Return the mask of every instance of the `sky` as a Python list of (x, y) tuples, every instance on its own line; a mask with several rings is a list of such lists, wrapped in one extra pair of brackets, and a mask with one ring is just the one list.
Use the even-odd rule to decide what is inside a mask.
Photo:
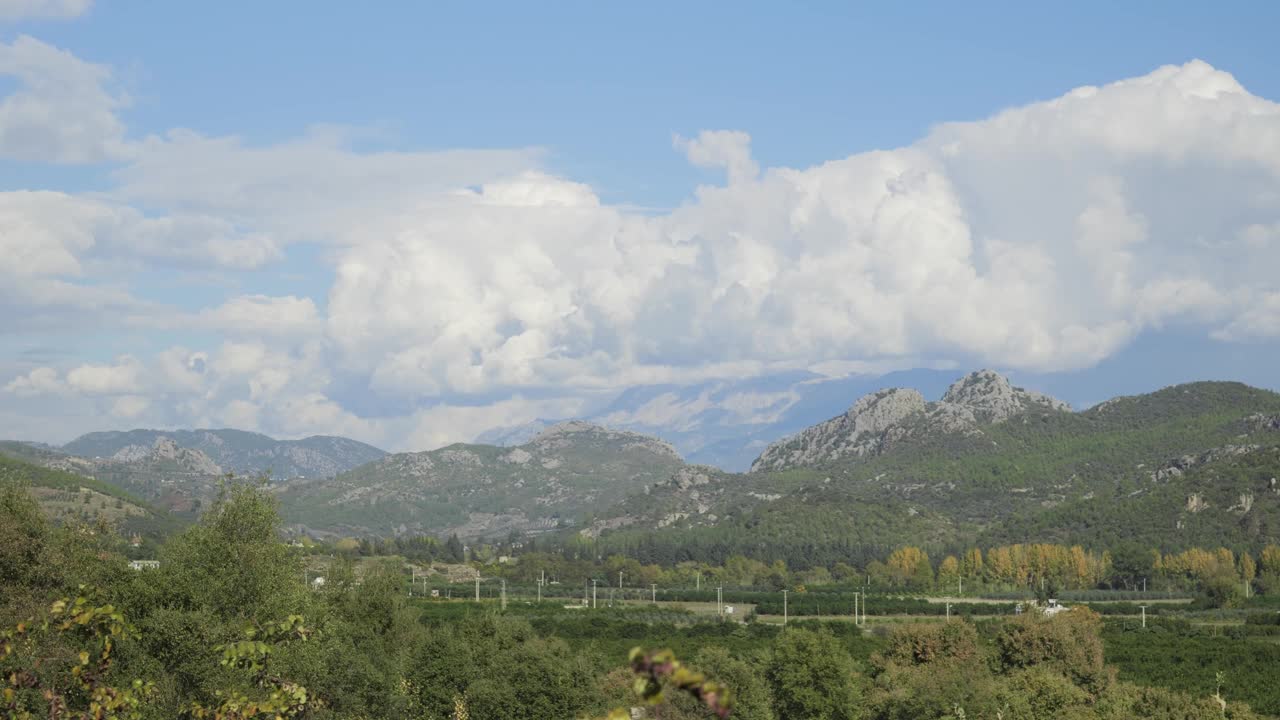
[(166, 3), (0, 0), (0, 436), (62, 443), (88, 430), (230, 426), (285, 437), (339, 433), (395, 450), (424, 450), (530, 420), (591, 415), (634, 387), (746, 381), (804, 371), (830, 377), (929, 368), (995, 368), (1082, 405), (1193, 378), (1236, 379), (1280, 389), (1280, 60), (1273, 35), (1280, 13), (1275, 3), (882, 4), (820, 3)]

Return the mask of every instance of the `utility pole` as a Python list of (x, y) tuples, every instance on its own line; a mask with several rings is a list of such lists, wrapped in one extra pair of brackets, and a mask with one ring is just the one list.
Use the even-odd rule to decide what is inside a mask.
[(592, 581), (592, 608), (594, 609), (598, 607), (597, 600), (597, 592), (596, 588), (597, 584), (597, 580), (593, 578)]
[(1147, 580), (1144, 576), (1143, 581), (1143, 593), (1147, 592), (1146, 591), (1146, 586)]
[(949, 622), (950, 616), (950, 606), (951, 604), (949, 600), (946, 603), (946, 621)]
[(652, 603), (656, 605), (656, 583), (651, 583)]
[(701, 571), (699, 570), (696, 574), (696, 590), (700, 590)]
[(862, 598), (862, 625), (866, 625), (866, 608), (867, 602), (866, 595), (868, 593), (864, 591)]
[(619, 576), (619, 589), (620, 591), (623, 587), (623, 571), (620, 570), (618, 574)]
[(506, 583), (504, 577), (501, 581), (501, 609), (505, 611), (507, 602), (506, 595)]
[(717, 586), (717, 606), (718, 614), (722, 620), (724, 613), (723, 611), (722, 586)]
[(475, 577), (475, 601), (478, 603), (480, 600), (480, 575), (478, 570)]
[(786, 626), (788, 619), (788, 591), (785, 589), (782, 591), (784, 600), (784, 620), (783, 625)]
[(1145, 605), (1140, 606), (1142, 609), (1142, 627), (1146, 629), (1145, 610), (1148, 607)]

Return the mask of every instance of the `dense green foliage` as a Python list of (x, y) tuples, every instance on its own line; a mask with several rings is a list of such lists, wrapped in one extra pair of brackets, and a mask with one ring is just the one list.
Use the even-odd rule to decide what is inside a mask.
[[(1272, 478), (1280, 473), (1280, 432), (1250, 415), (1280, 409), (1275, 396), (1230, 384), (1197, 384), (1112, 403), (1081, 414), (1046, 412), (982, 429), (981, 435), (920, 437), (864, 460), (752, 477), (651, 467), (657, 475), (677, 474), (668, 485), (632, 473), (633, 486), (650, 490), (622, 504), (639, 517), (647, 501), (672, 521), (657, 533), (637, 521), (614, 531), (528, 535), (508, 525), (485, 541), (411, 533), (286, 543), (276, 495), (255, 483), (227, 482), (196, 524), (172, 533), (156, 551), (158, 570), (127, 569), (129, 523), (165, 517), (100, 482), (0, 457), (0, 630), (25, 644), (5, 657), (11, 671), (25, 674), (36, 657), (56, 659), (20, 682), (69, 684), (82, 652), (101, 658), (101, 637), (72, 633), (32, 634), (69, 602), (106, 619), (113, 649), (67, 702), (83, 706), (97, 689), (132, 690), (117, 717), (271, 717), (457, 719), (600, 717), (635, 700), (636, 677), (666, 720), (709, 718), (732, 697), (734, 718), (999, 719), (1252, 718), (1254, 711), (1280, 713), (1280, 695), (1269, 678), (1280, 665), (1280, 552)], [(471, 471), (442, 475), (431, 494), (403, 502), (418, 486), (332, 486), (324, 506), (389, 523), (426, 517), (416, 510), (509, 514), (555, 483), (585, 489), (618, 449), (601, 447), (559, 467), (499, 449), (453, 448), (451, 454), (397, 460), (482, 469), (490, 489), (459, 505), (452, 500), (479, 477)], [(120, 512), (87, 518), (56, 503), (102, 504)], [(1076, 607), (1051, 617), (1028, 608), (1052, 596)], [(710, 511), (677, 518), (692, 489)], [(573, 519), (543, 506), (537, 530)], [(522, 480), (531, 494), (500, 498), (502, 485)], [(865, 627), (850, 622), (855, 594), (871, 620)], [(483, 602), (470, 602), (473, 573), (484, 577)], [(602, 608), (581, 606), (594, 580)], [(676, 672), (675, 656), (706, 673)], [(715, 601), (741, 606), (721, 617)], [(780, 626), (784, 589), (789, 623)], [(19, 701), (36, 708), (37, 692)]]
[[(49, 526), (24, 487), (0, 484), (0, 580), (5, 590), (0, 618), (26, 654), (7, 656), (26, 683), (26, 656), (66, 657), (40, 672), (68, 672), (104, 646), (91, 635), (44, 636), (28, 642), (25, 632), (80, 586), (99, 587), (96, 599), (77, 601), (76, 617), (103, 617), (112, 639), (110, 662), (99, 662), (80, 695), (67, 695), (67, 703), (84, 704), (98, 691), (119, 701), (118, 718), (244, 718), (253, 717), (493, 719), (602, 716), (618, 705), (633, 702), (626, 668), (634, 646), (669, 647), (704, 672), (667, 673), (665, 662), (645, 665), (652, 678), (667, 678), (686, 693), (655, 693), (663, 718), (707, 718), (732, 699), (734, 717), (769, 720), (786, 717), (825, 718), (1117, 718), (1224, 718), (1212, 693), (1228, 698), (1225, 718), (1254, 717), (1234, 700), (1274, 701), (1256, 680), (1252, 691), (1229, 681), (1218, 687), (1214, 672), (1275, 667), (1274, 645), (1259, 644), (1234, 665), (1221, 650), (1176, 674), (1165, 674), (1126, 651), (1123, 625), (1101, 631), (1098, 615), (1077, 609), (1049, 620), (1030, 613), (977, 627), (963, 621), (903, 626), (877, 638), (849, 622), (793, 622), (789, 627), (720, 621), (713, 616), (650, 606), (567, 610), (558, 603), (512, 603), (504, 613), (495, 604), (408, 598), (403, 561), (333, 559), (321, 589), (307, 586), (302, 554), (279, 540), (280, 520), (271, 497), (252, 485), (232, 483), (200, 522), (169, 540), (162, 549), (159, 570), (128, 571), (110, 534)], [(1180, 631), (1166, 634), (1170, 654), (1220, 639)], [(1120, 662), (1121, 681), (1104, 662), (1103, 638)], [(1241, 628), (1270, 629), (1257, 610)], [(1128, 677), (1190, 693), (1126, 685)], [(39, 709), (37, 695), (14, 701)]]
[(136, 533), (152, 540), (156, 540), (177, 530), (181, 523), (163, 511), (152, 506), (116, 486), (101, 480), (45, 467), (22, 460), (14, 449), (17, 443), (2, 443), (0, 447), (0, 483), (15, 483), (27, 487), (37, 498), (50, 516), (71, 521), (94, 523), (100, 519), (114, 523), (126, 534)]
[(1215, 673), (1222, 673), (1221, 692), (1225, 697), (1250, 704), (1257, 712), (1280, 716), (1280, 694), (1275, 691), (1276, 672), (1280, 667), (1280, 647), (1273, 637), (1251, 635), (1246, 632), (1230, 632), (1219, 626), (1199, 626), (1176, 620), (1149, 620), (1145, 629), (1135, 620), (1107, 621), (1102, 636), (1106, 643), (1108, 660), (1120, 667), (1120, 678), (1139, 683), (1160, 686), (1203, 696), (1217, 691)]

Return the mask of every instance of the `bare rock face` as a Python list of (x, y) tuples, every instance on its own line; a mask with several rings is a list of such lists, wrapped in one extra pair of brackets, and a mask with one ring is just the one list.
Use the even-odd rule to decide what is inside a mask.
[(813, 465), (849, 457), (857, 458), (879, 454), (905, 438), (922, 434), (981, 434), (981, 426), (1004, 422), (1012, 417), (1032, 411), (1070, 411), (1069, 405), (1048, 396), (1012, 386), (1006, 378), (990, 370), (982, 370), (970, 374), (952, 384), (939, 402), (927, 403), (919, 392), (911, 389), (887, 389), (862, 397), (844, 414), (770, 445), (752, 465), (752, 472)]
[(879, 434), (898, 424), (911, 415), (924, 410), (926, 406), (924, 398), (918, 391), (909, 389), (888, 389), (859, 399), (845, 416), (852, 425), (851, 429), (854, 435)]
[(199, 450), (192, 449), (179, 446), (171, 437), (159, 437), (156, 441), (147, 459), (153, 461), (169, 461), (175, 463), (184, 471), (205, 475), (218, 475), (222, 473), (222, 469), (204, 453)]
[(1249, 416), (1245, 419), (1255, 430), (1280, 430), (1280, 415), (1269, 415), (1261, 413), (1256, 413)]
[(1186, 511), (1194, 514), (1203, 511), (1209, 507), (1209, 503), (1198, 493), (1192, 493), (1187, 499), (1185, 507)]
[(995, 424), (1006, 421), (1011, 417), (1038, 408), (1059, 411), (1070, 411), (1070, 406), (1066, 403), (1046, 395), (1015, 387), (1004, 377), (990, 370), (981, 370), (970, 374), (952, 384), (941, 399), (941, 404), (952, 404), (968, 409), (979, 422)]
[(896, 388), (883, 390), (860, 398), (845, 414), (804, 430), (797, 435), (770, 445), (752, 465), (752, 472), (813, 464), (850, 456), (861, 457), (881, 451), (886, 441), (885, 434), (899, 426), (908, 418), (925, 410), (928, 403), (917, 390)]
[(1258, 450), (1261, 446), (1255, 444), (1237, 445), (1228, 444), (1218, 448), (1214, 448), (1198, 455), (1186, 455), (1173, 459), (1150, 472), (1149, 477), (1152, 482), (1164, 482), (1170, 480), (1199, 465), (1216, 461), (1222, 459), (1241, 456)]
[(110, 457), (111, 460), (119, 462), (131, 462), (144, 459), (150, 454), (150, 449), (142, 445), (133, 444), (122, 448)]

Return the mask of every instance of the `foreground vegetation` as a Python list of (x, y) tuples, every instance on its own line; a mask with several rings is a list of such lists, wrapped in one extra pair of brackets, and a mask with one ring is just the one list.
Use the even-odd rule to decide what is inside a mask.
[[(320, 589), (307, 584), (303, 555), (279, 540), (279, 517), (270, 496), (251, 485), (233, 484), (199, 522), (162, 545), (156, 571), (130, 571), (119, 549), (126, 543), (105, 526), (49, 525), (26, 490), (7, 482), (0, 492), (0, 611), (3, 706), (10, 717), (231, 718), (270, 717), (357, 718), (596, 718), (649, 697), (662, 718), (724, 717), (731, 697), (734, 718), (1257, 718), (1230, 685), (1217, 686), (1212, 669), (1186, 673), (1188, 692), (1137, 685), (1125, 677), (1171, 685), (1148, 672), (1117, 671), (1104, 663), (1103, 640), (1110, 635), (1097, 614), (1080, 607), (1050, 619), (1033, 613), (997, 621), (906, 623), (869, 634), (851, 623), (740, 624), (676, 609), (565, 610), (560, 603), (483, 603), (410, 599), (403, 560), (356, 562), (334, 557)], [(676, 666), (671, 655), (629, 652), (629, 646), (668, 647), (707, 676)]]

